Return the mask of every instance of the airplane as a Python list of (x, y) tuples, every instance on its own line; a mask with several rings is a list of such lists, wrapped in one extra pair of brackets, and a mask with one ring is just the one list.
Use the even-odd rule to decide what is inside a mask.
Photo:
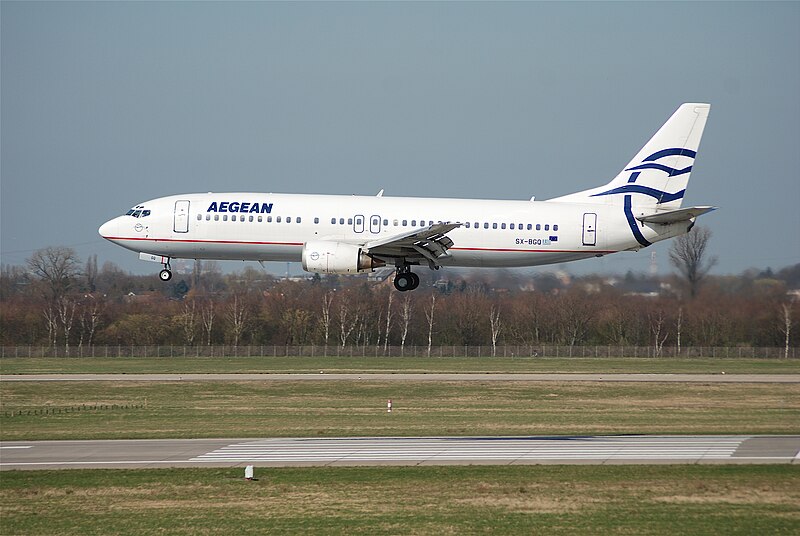
[(198, 259), (301, 262), (305, 271), (326, 274), (355, 274), (387, 266), (395, 266), (394, 287), (401, 292), (418, 288), (420, 279), (411, 267), (521, 267), (560, 263), (644, 248), (655, 242), (689, 233), (698, 216), (717, 209), (711, 205), (680, 208), (710, 109), (710, 104), (683, 103), (615, 178), (605, 185), (543, 201), (397, 197), (383, 196), (383, 189), (375, 196), (362, 196), (250, 193), (198, 193), (163, 197), (141, 203), (99, 227), (101, 237), (139, 254), (140, 259), (161, 263), (160, 280), (171, 280), (171, 259)]

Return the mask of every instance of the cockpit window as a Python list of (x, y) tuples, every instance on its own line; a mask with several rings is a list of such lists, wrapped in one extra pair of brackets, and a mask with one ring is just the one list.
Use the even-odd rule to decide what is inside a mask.
[(138, 207), (133, 208), (126, 212), (125, 216), (131, 216), (137, 218), (141, 218), (149, 216), (152, 212), (149, 210), (145, 210), (140, 206), (136, 206)]

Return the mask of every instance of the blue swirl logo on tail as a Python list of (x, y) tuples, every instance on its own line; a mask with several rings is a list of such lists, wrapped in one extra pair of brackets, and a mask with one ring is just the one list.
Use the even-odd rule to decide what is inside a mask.
[(683, 148), (668, 148), (656, 152), (643, 159), (641, 164), (624, 170), (632, 172), (625, 185), (592, 195), (592, 197), (621, 194), (626, 194), (624, 200), (624, 213), (633, 235), (640, 244), (645, 247), (652, 244), (643, 235), (632, 212), (632, 194), (642, 194), (655, 198), (659, 204), (682, 199), (685, 194), (685, 189), (672, 193), (641, 185), (635, 184), (642, 171), (651, 169), (665, 172), (670, 177), (691, 173), (692, 165), (679, 169), (656, 163), (659, 159), (672, 156), (685, 156), (693, 159), (697, 156), (695, 151)]

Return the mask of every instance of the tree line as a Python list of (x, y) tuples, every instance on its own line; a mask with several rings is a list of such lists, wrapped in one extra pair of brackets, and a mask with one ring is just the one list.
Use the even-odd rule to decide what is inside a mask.
[(449, 272), (449, 279), (433, 279), (441, 272), (419, 271), (424, 282), (416, 292), (398, 293), (392, 288), (391, 277), (383, 281), (357, 277), (312, 277), (295, 280), (279, 279), (251, 267), (233, 274), (222, 274), (215, 262), (195, 262), (193, 271), (165, 285), (152, 276), (134, 276), (108, 262), (98, 269), (96, 255), (82, 262), (70, 248), (51, 247), (33, 253), (26, 266), (3, 266), (0, 276), (0, 346), (36, 345), (59, 346), (67, 353), (78, 347), (97, 345), (227, 345), (424, 346), (484, 346), (496, 351), (497, 345), (603, 345), (652, 347), (655, 356), (666, 346), (790, 347), (799, 344), (792, 330), (800, 313), (798, 300), (791, 300), (792, 290), (800, 287), (800, 264), (778, 271), (749, 272), (736, 276), (707, 276), (710, 260), (691, 272), (694, 279), (686, 278), (675, 260), (678, 275), (659, 278), (630, 274), (620, 278), (593, 276), (575, 278), (543, 271), (533, 276), (506, 271)]

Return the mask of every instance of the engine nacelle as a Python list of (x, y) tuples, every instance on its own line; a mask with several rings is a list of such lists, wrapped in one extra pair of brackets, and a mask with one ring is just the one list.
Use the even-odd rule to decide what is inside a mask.
[(341, 242), (325, 241), (314, 241), (305, 243), (302, 252), (302, 266), (305, 271), (328, 274), (353, 274), (361, 272), (372, 271), (376, 268), (384, 266), (385, 262), (371, 257), (363, 252), (360, 246)]

